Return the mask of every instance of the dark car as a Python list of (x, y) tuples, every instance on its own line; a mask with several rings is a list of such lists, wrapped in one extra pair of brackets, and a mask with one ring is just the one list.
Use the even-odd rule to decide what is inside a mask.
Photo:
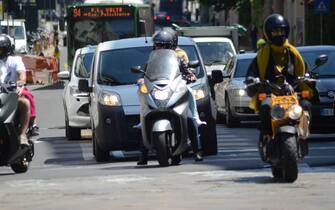
[[(310, 71), (312, 77), (316, 79), (316, 88), (317, 92), (315, 96), (316, 96), (312, 102), (312, 113), (311, 132), (335, 132), (335, 116), (333, 102), (334, 104), (335, 90), (335, 46), (305, 46), (303, 47), (299, 47), (297, 48), (303, 57), (309, 71)], [(328, 61), (323, 65), (311, 71), (314, 67), (316, 58), (322, 54), (328, 55)]]
[(164, 27), (170, 27), (172, 23), (171, 21), (171, 17), (165, 12), (159, 12), (155, 14), (154, 17), (155, 30), (160, 30)]

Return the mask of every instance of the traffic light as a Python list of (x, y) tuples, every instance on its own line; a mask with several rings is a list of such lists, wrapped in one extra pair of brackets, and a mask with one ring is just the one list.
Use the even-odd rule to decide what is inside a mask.
[(15, 12), (17, 7), (17, 2), (14, 0), (7, 0), (7, 12), (11, 12), (9, 13), (14, 12)]

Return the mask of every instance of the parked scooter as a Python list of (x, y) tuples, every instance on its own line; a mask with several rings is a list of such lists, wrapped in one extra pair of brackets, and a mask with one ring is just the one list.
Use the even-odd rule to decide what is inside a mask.
[[(0, 84), (0, 142), (0, 166), (10, 166), (15, 173), (23, 173), (28, 170), (29, 164), (32, 159), (34, 155), (34, 146), (33, 142), (29, 139), (29, 145), (26, 149), (18, 151), (20, 146), (18, 129), (20, 125), (19, 120), (17, 109), (18, 105), (18, 96), (16, 92), (16, 84)], [(26, 136), (29, 138), (29, 135)]]
[(173, 50), (162, 49), (153, 51), (150, 55), (145, 72), (138, 67), (133, 67), (131, 70), (136, 73), (142, 72), (144, 75), (144, 83), (139, 85), (139, 90), (141, 109), (141, 128), (144, 146), (148, 149), (156, 152), (158, 161), (160, 166), (166, 166), (179, 164), (182, 158), (180, 155), (188, 149), (188, 123), (189, 109), (188, 94), (190, 94), (187, 88), (186, 81), (183, 79), (179, 69), (179, 63), (176, 55)]
[[(258, 78), (249, 78), (246, 82), (248, 89), (257, 89), (261, 84), (266, 91), (258, 94), (258, 100), (261, 101), (269, 97), (271, 98), (270, 112), (271, 118), (272, 138), (266, 142), (262, 141), (263, 137), (262, 133), (260, 134), (259, 149), (260, 156), (263, 161), (270, 164), (272, 168), (272, 173), (275, 178), (282, 178), (287, 182), (294, 182), (298, 176), (298, 161), (303, 159), (308, 153), (308, 144), (306, 140), (309, 135), (309, 126), (311, 117), (309, 111), (303, 109), (300, 103), (301, 99), (305, 99), (310, 98), (310, 91), (299, 91), (298, 86), (302, 83), (307, 84), (311, 87), (315, 86), (315, 80), (308, 77), (309, 73), (305, 75), (307, 77), (297, 78), (291, 86), (287, 81), (284, 75), (279, 75), (278, 78), (283, 80), (283, 84), (281, 85), (274, 84), (267, 80), (261, 83)], [(316, 67), (322, 65), (327, 61), (327, 57), (321, 56), (316, 61)]]

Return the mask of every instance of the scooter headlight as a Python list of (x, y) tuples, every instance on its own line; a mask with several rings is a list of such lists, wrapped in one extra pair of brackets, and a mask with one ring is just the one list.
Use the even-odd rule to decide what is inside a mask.
[(271, 117), (275, 120), (280, 120), (284, 119), (285, 115), (285, 111), (284, 107), (283, 107), (280, 105), (274, 105), (276, 106), (272, 107), (271, 112)]
[(299, 105), (295, 104), (295, 105), (290, 106), (288, 110), (288, 115), (290, 119), (295, 120), (299, 119), (301, 117), (302, 113), (302, 107)]
[(168, 99), (170, 94), (168, 93), (170, 93), (169, 89), (160, 90), (155, 88), (152, 93), (152, 94), (156, 100), (166, 100)]

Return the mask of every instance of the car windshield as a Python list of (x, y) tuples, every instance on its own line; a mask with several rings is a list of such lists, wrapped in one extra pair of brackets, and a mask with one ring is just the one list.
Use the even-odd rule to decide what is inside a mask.
[(150, 54), (146, 70), (146, 75), (148, 79), (152, 81), (164, 79), (165, 80), (171, 80), (175, 78), (176, 78), (176, 76), (180, 75), (178, 57), (177, 59), (176, 53), (172, 50), (163, 49), (161, 50), (156, 50), (151, 52), (153, 53)]
[(250, 65), (253, 59), (254, 58), (249, 58), (251, 59), (245, 59), (237, 60), (237, 64), (236, 69), (234, 74), (234, 78), (235, 78), (244, 77), (242, 78), (246, 77), (247, 72)]
[(197, 44), (200, 50), (200, 52), (203, 58), (205, 65), (211, 65), (215, 64), (220, 65), (226, 65), (231, 55), (234, 55), (234, 52), (230, 43), (226, 42), (198, 42)]
[[(24, 36), (24, 28), (21, 26), (13, 26), (15, 27), (11, 26), (7, 27), (8, 26), (1, 26), (1, 33), (10, 34), (12, 37), (15, 33), (15, 39), (22, 39), (26, 38)], [(8, 33), (8, 29), (9, 27), (9, 32), (11, 33)]]
[(318, 74), (320, 76), (335, 76), (335, 51), (310, 51), (308, 52), (301, 52), (301, 54), (305, 61), (307, 65), (307, 68), (310, 70), (314, 67), (316, 58), (320, 55), (323, 54), (329, 55), (328, 56), (328, 61), (323, 65), (315, 69), (314, 72)]
[(78, 56), (78, 57), (76, 61), (75, 68), (75, 75), (79, 77), (89, 78), (88, 77), (90, 76), (90, 72), (93, 55), (93, 53), (87, 53), (89, 54), (85, 54)]
[[(98, 82), (110, 85), (119, 85), (134, 84), (137, 82), (138, 78), (142, 76), (141, 74), (135, 74), (130, 71), (131, 67), (137, 66), (141, 66), (141, 69), (144, 69), (148, 61), (150, 53), (152, 52), (152, 45), (147, 47), (140, 47), (111, 50), (101, 52), (100, 57), (99, 67), (98, 74)], [(189, 45), (182, 45), (179, 47), (186, 51), (190, 60), (195, 60), (199, 59), (195, 46)], [(195, 71), (196, 76), (199, 78), (204, 76), (204, 71), (200, 65)], [(132, 59), (126, 59), (130, 57)]]

